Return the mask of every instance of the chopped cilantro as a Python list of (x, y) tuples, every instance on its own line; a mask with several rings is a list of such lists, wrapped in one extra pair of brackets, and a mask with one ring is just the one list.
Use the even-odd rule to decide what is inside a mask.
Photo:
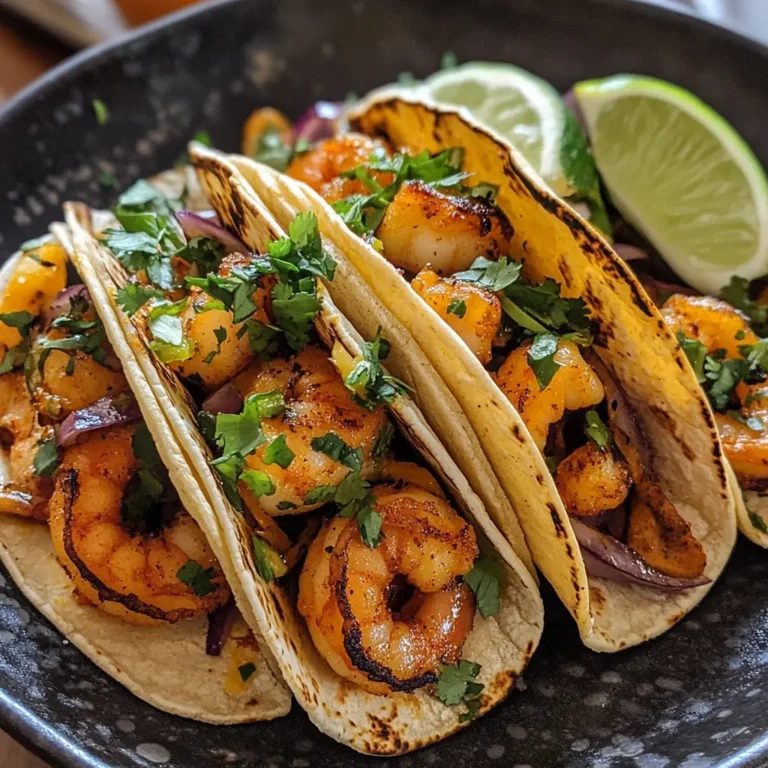
[(264, 581), (269, 582), (284, 575), (287, 572), (285, 566), (278, 553), (267, 543), (254, 533), (252, 536), (252, 548), (255, 564), (260, 576)]
[(30, 328), (36, 319), (32, 314), (25, 310), (11, 312), (0, 313), (0, 321), (7, 326), (12, 327), (17, 329), (22, 337), (27, 336)]
[(753, 526), (763, 533), (768, 535), (768, 528), (763, 518), (757, 513), (751, 510), (748, 510), (748, 517)]
[(238, 481), (244, 469), (244, 458), (237, 453), (223, 456), (210, 462), (211, 466), (217, 471), (225, 494), (232, 506), (237, 510), (242, 510), (242, 501), (238, 489)]
[(276, 489), (271, 479), (268, 474), (262, 471), (253, 469), (244, 469), (239, 478), (249, 489), (255, 498), (259, 498), (262, 496), (270, 496), (274, 494)]
[(141, 421), (132, 437), (132, 447), (134, 455), (140, 462), (140, 468), (133, 476), (124, 495), (121, 510), (121, 519), (131, 533), (142, 533), (152, 527), (154, 521), (162, 516), (162, 508), (165, 500), (166, 472), (146, 423)]
[(277, 503), (277, 509), (284, 511), (296, 509), (298, 508), (296, 504), (292, 502), (288, 501), (282, 501)]
[(588, 438), (593, 441), (598, 448), (603, 452), (610, 445), (611, 439), (609, 428), (603, 421), (595, 410), (590, 409), (586, 412), (585, 417), (586, 424), (585, 431)]
[(480, 665), (463, 659), (458, 665), (443, 665), (439, 673), (436, 691), (437, 698), (449, 707), (462, 703), (467, 707), (466, 712), (459, 716), (459, 722), (465, 722), (475, 718), (479, 710), (480, 704), (479, 696), (485, 686), (475, 681), (481, 669)]
[(99, 125), (104, 126), (109, 122), (110, 116), (109, 110), (105, 103), (99, 98), (92, 99), (92, 109)]
[(682, 331), (678, 331), (676, 338), (693, 369), (700, 384), (706, 381), (706, 377), (704, 369), (707, 352), (707, 348), (704, 344), (697, 340), (686, 337)]
[(198, 563), (194, 560), (190, 559), (177, 572), (177, 578), (183, 583), (192, 588), (195, 595), (199, 597), (204, 597), (216, 590), (216, 585), (212, 583), (212, 579), (215, 575), (215, 571), (213, 567), (205, 569)]
[(475, 562), (472, 569), (464, 576), (464, 580), (476, 595), (477, 607), (483, 618), (487, 618), (499, 612), (500, 608), (499, 588), (502, 577), (502, 573), (500, 565), (496, 560), (488, 557), (480, 557)]
[(520, 276), (522, 265), (502, 256), (497, 262), (481, 256), (476, 259), (467, 271), (456, 273), (454, 279), (474, 284), (489, 291), (496, 292), (502, 291), (517, 281)]
[(747, 279), (734, 275), (727, 286), (722, 289), (720, 296), (724, 300), (743, 313), (749, 318), (752, 329), (760, 337), (768, 336), (768, 305), (756, 303), (750, 296), (750, 284)]
[(491, 205), (495, 204), (496, 197), (498, 193), (498, 185), (489, 184), (484, 182), (472, 187), (467, 190), (470, 197), (482, 199)]
[(152, 298), (162, 298), (163, 292), (148, 286), (133, 284), (127, 284), (116, 292), (116, 303), (124, 310), (129, 318), (134, 314)]
[(254, 673), (256, 668), (254, 663), (250, 662), (239, 666), (238, 671), (243, 682), (247, 682)]
[(99, 176), (99, 184), (104, 187), (108, 188), (116, 186), (117, 182), (116, 176), (113, 172), (109, 171), (103, 171)]
[(323, 485), (310, 490), (305, 496), (303, 502), (306, 505), (311, 505), (321, 503), (327, 503), (334, 500), (336, 493), (336, 486), (330, 485)]
[(453, 299), (448, 305), (447, 309), (447, 313), (457, 316), (459, 318), (463, 318), (466, 313), (466, 301), (458, 299)]
[(219, 327), (213, 331), (215, 337), (217, 341), (217, 347), (205, 356), (204, 361), (206, 364), (210, 364), (216, 356), (220, 353), (222, 344), (227, 339), (227, 330), (223, 327)]
[(357, 516), (358, 528), (360, 532), (363, 543), (368, 547), (372, 549), (377, 547), (381, 540), (382, 516), (369, 505), (365, 505), (358, 511)]
[(356, 396), (359, 402), (371, 411), (383, 403), (392, 403), (397, 395), (404, 393), (408, 387), (398, 379), (386, 373), (380, 361), (386, 358), (389, 350), (389, 343), (381, 337), (381, 327), (378, 327), (375, 338), (370, 342), (364, 342), (362, 348), (362, 355), (356, 361), (352, 369), (347, 375), (344, 383)]
[(284, 333), (290, 347), (300, 352), (309, 340), (309, 333), (313, 326), (314, 318), (321, 308), (321, 302), (317, 299), (313, 280), (309, 291), (296, 290), (293, 286), (281, 282), (276, 285), (272, 292), (272, 309), (276, 324)]
[(54, 438), (43, 439), (39, 444), (33, 460), (34, 474), (40, 476), (52, 476), (59, 463), (59, 459), (56, 441)]
[(551, 380), (561, 366), (555, 359), (558, 341), (557, 336), (549, 332), (535, 335), (533, 344), (529, 347), (527, 356), (529, 365), (533, 371), (539, 386), (542, 391), (548, 386)]
[(273, 124), (269, 124), (260, 136), (256, 144), (255, 150), (252, 155), (254, 160), (265, 164), (279, 171), (285, 171), (291, 160), (293, 153), (292, 145), (284, 141), (278, 128)]
[(222, 449), (224, 457), (234, 454), (244, 457), (266, 442), (261, 426), (262, 413), (260, 408), (258, 395), (251, 395), (245, 401), (241, 414), (217, 414), (216, 421), (215, 440)]
[(361, 470), (363, 461), (363, 453), (361, 448), (353, 448), (334, 432), (328, 432), (323, 437), (313, 438), (311, 442), (312, 451), (322, 452), (333, 460), (342, 464), (353, 470)]
[(200, 129), (193, 135), (193, 140), (207, 147), (213, 147), (212, 140), (208, 131), (204, 129)]
[(377, 438), (372, 451), (372, 458), (376, 460), (381, 459), (388, 453), (392, 440), (395, 434), (395, 429), (392, 423), (388, 421), (382, 429)]
[(281, 434), (271, 442), (267, 447), (264, 453), (263, 463), (266, 465), (276, 464), (283, 469), (287, 469), (293, 461), (295, 455), (291, 449), (287, 446), (285, 434)]

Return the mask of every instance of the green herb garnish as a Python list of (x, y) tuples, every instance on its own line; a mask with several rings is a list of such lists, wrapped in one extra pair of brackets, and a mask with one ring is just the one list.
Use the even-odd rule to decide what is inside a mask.
[(40, 476), (52, 476), (59, 463), (59, 458), (56, 441), (53, 437), (40, 441), (39, 445), (33, 460), (34, 474)]
[(190, 559), (177, 572), (177, 578), (183, 583), (192, 588), (195, 595), (199, 597), (204, 597), (216, 590), (216, 586), (212, 583), (212, 579), (215, 575), (215, 570), (211, 567), (205, 569), (198, 563), (194, 560)]
[(466, 711), (459, 716), (459, 722), (466, 722), (475, 718), (478, 714), (481, 703), (479, 696), (485, 686), (475, 681), (481, 669), (480, 665), (463, 659), (458, 665), (443, 665), (438, 678), (436, 693), (438, 699), (448, 706), (453, 706), (462, 703), (466, 706)]
[(476, 595), (477, 606), (483, 618), (487, 618), (499, 612), (500, 608), (500, 600), (499, 591), (502, 573), (500, 564), (494, 559), (487, 557), (481, 557), (475, 561), (472, 569), (464, 576), (464, 580)]

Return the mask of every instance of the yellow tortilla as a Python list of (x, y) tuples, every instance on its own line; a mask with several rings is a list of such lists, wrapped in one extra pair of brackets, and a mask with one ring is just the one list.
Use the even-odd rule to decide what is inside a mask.
[[(291, 596), (277, 584), (263, 582), (254, 563), (249, 531), (241, 516), (231, 507), (209, 462), (211, 456), (188, 409), (187, 398), (174, 376), (145, 349), (141, 334), (115, 303), (115, 292), (127, 277), (112, 255), (92, 237), (88, 217), (82, 206), (66, 205), (67, 219), (74, 231), (78, 263), (90, 265), (81, 272), (104, 314), (111, 313), (107, 327), (112, 344), (128, 345), (136, 354), (138, 372), (147, 383), (139, 397), (150, 394), (163, 408), (171, 434), (168, 440), (158, 440), (158, 448), (166, 462), (185, 461), (190, 485), (195, 482), (204, 493), (214, 513), (237, 576), (234, 588), (246, 619), (264, 639), (291, 690), (319, 729), (360, 752), (384, 755), (403, 753), (441, 739), (462, 727), (457, 710), (446, 706), (426, 691), (373, 695), (340, 678), (318, 654)], [(483, 665), (478, 680), (485, 685), (480, 713), (486, 712), (508, 693), (538, 644), (543, 624), (543, 608), (536, 583), (525, 565), (492, 524), (482, 504), (409, 397), (400, 396), (390, 410), (392, 417), (447, 487), (475, 527), (482, 547), (500, 561), (504, 574), (500, 613), (485, 620), (478, 614), (464, 648), (464, 657)], [(265, 208), (251, 195), (247, 183), (235, 177), (238, 172), (222, 158), (210, 152), (209, 163), (201, 175), (207, 195), (222, 221), (231, 227), (233, 215), (238, 218), (237, 232), (250, 248), (263, 250), (267, 242), (282, 236), (282, 230)], [(327, 344), (340, 343), (353, 357), (360, 352), (361, 338), (321, 288), (319, 293), (323, 306), (316, 326)]]
[[(736, 531), (733, 489), (729, 486), (712, 414), (678, 345), (639, 284), (603, 239), (551, 193), (509, 143), (473, 121), (467, 113), (383, 95), (358, 107), (351, 116), (352, 129), (387, 139), (393, 146), (435, 152), (451, 147), (464, 148), (463, 169), (473, 174), (468, 183), (486, 182), (500, 186), (496, 202), (514, 228), (511, 257), (525, 260), (534, 280), (550, 277), (562, 285), (563, 295), (583, 297), (598, 325), (595, 349), (624, 387), (655, 450), (657, 471), (666, 493), (689, 523), (708, 555), (705, 575), (713, 581), (721, 574), (735, 542)], [(455, 332), (427, 307), (402, 276), (386, 259), (348, 230), (330, 206), (310, 188), (243, 157), (232, 160), (282, 223), (297, 210), (314, 210), (323, 233), (335, 243), (362, 276), (374, 296), (386, 306), (407, 331), (461, 405), (518, 516), (535, 561), (576, 620), (584, 643), (595, 650), (615, 651), (649, 639), (667, 630), (701, 600), (711, 585), (673, 594), (587, 577), (578, 544), (549, 471), (518, 413)], [(344, 308), (353, 324), (368, 299), (362, 297)], [(404, 374), (392, 361), (393, 374)], [(436, 429), (447, 443), (446, 432)]]
[[(220, 656), (213, 657), (204, 653), (208, 623), (205, 617), (173, 624), (153, 626), (133, 626), (79, 601), (74, 596), (72, 582), (57, 560), (47, 524), (11, 515), (0, 515), (0, 559), (25, 596), (73, 644), (104, 671), (152, 706), (176, 715), (214, 724), (232, 724), (271, 719), (287, 714), (290, 708), (290, 693), (269, 666), (263, 652), (237, 640), (246, 638), (247, 626), (240, 618)], [(202, 504), (195, 494), (180, 494), (186, 507), (201, 526), (223, 566), (228, 562), (218, 529), (199, 513)], [(164, 418), (157, 406), (146, 394), (138, 399), (146, 422), (155, 437), (168, 431)], [(5, 287), (23, 254), (17, 252), (0, 270), (0, 292)], [(171, 478), (178, 491), (191, 485), (182, 467), (168, 465)], [(53, 229), (63, 246), (71, 253), (70, 232), (62, 225), (54, 225)], [(256, 670), (245, 684), (240, 677), (237, 666), (253, 662)], [(131, 354), (115, 348), (127, 374), (135, 367)], [(8, 478), (7, 454), (0, 450), (0, 483)], [(128, 377), (133, 389), (146, 385)]]

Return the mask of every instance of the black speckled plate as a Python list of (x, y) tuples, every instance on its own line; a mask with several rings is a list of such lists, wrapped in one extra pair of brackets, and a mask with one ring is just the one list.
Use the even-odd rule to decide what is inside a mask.
[[(690, 17), (618, 0), (523, 0), (428, 3), (363, 0), (233, 0), (187, 12), (117, 44), (87, 52), (49, 74), (7, 106), (0, 119), (0, 252), (7, 254), (26, 238), (41, 234), (68, 197), (103, 205), (114, 195), (98, 183), (101, 173), (114, 172), (120, 185), (173, 164), (196, 129), (208, 128), (217, 147), (236, 149), (243, 120), (256, 105), (273, 104), (294, 116), (316, 97), (337, 98), (392, 80), (405, 69), (421, 77), (436, 68), (444, 50), (453, 49), (460, 59), (498, 59), (520, 64), (565, 88), (575, 80), (626, 71), (654, 74), (691, 88), (735, 124), (765, 163), (768, 159), (768, 50)], [(768, 761), (768, 608), (763, 600), (768, 579), (768, 553), (741, 542), (724, 577), (701, 606), (664, 638), (618, 655), (603, 656), (584, 651), (565, 612), (547, 591), (547, 623), (543, 643), (510, 699), (471, 728), (441, 744), (391, 762), (398, 766), (574, 766), (651, 768), (766, 765)], [(289, 717), (262, 726), (212, 727), (175, 718), (149, 708), (95, 668), (34, 611), (0, 568), (0, 724), (49, 761), (70, 766), (261, 766), (265, 768), (350, 767), (374, 763), (321, 736), (297, 706)], [(100, 128), (90, 106), (96, 96), (109, 105), (111, 121)]]

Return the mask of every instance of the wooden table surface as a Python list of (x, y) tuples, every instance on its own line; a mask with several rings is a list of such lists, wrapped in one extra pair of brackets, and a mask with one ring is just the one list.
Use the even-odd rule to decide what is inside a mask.
[[(67, 56), (70, 52), (67, 48), (45, 36), (32, 26), (23, 23), (0, 11), (0, 103), (8, 99), (11, 95)], [(0, 765), (4, 768), (46, 768), (47, 764), (32, 755), (0, 730)]]

